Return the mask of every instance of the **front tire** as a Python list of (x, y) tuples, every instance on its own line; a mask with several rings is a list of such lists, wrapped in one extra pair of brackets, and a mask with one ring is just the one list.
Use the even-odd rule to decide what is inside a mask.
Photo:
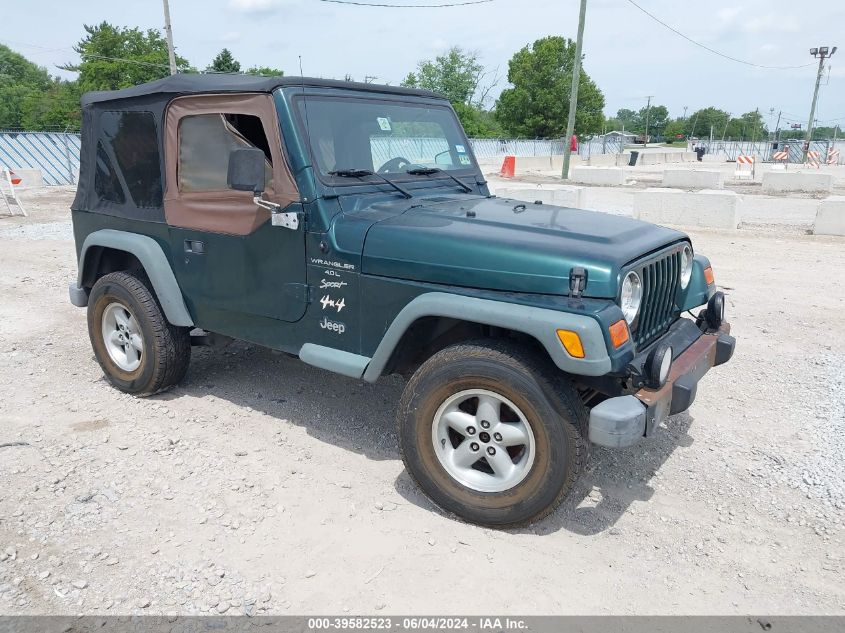
[(191, 351), (189, 328), (174, 326), (168, 322), (146, 276), (142, 273), (123, 271), (104, 275), (94, 285), (90, 293), (87, 314), (89, 335), (96, 358), (110, 383), (122, 391), (139, 396), (147, 396), (166, 390), (179, 382), (187, 372)]
[(573, 387), (540, 354), (509, 342), (479, 341), (454, 345), (439, 352), (426, 361), (408, 382), (398, 407), (399, 446), (407, 469), (426, 495), (438, 506), (472, 523), (495, 527), (513, 527), (531, 523), (549, 514), (570, 491), (588, 455), (581, 429), (586, 428), (587, 412)]

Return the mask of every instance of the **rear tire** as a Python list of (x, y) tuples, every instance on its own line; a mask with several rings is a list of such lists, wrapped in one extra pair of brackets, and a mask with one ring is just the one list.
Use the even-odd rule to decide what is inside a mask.
[(90, 293), (87, 314), (89, 335), (96, 358), (110, 383), (122, 391), (139, 396), (147, 396), (166, 390), (181, 381), (188, 369), (191, 351), (189, 328), (174, 326), (168, 322), (146, 276), (142, 273), (123, 271), (106, 274), (96, 282)]
[(407, 384), (398, 408), (398, 430), (401, 454), (408, 471), (426, 495), (438, 506), (472, 523), (495, 527), (513, 527), (531, 523), (549, 514), (571, 490), (587, 458), (587, 445), (582, 434), (589, 416), (575, 389), (549, 361), (535, 352), (509, 342), (477, 341), (454, 345), (435, 354), (422, 365)]

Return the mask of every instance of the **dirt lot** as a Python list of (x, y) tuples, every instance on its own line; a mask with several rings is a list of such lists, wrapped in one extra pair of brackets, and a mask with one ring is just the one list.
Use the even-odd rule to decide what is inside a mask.
[(67, 285), (76, 272), (67, 211), (72, 192), (54, 188), (24, 195), (32, 217), (0, 220), (0, 613), (383, 613), (554, 613), (845, 614), (843, 522), (845, 515), (845, 280), (845, 239), (812, 237), (793, 227), (691, 234), (698, 250), (711, 256), (739, 345), (734, 361), (706, 376), (691, 412), (674, 417), (659, 435), (630, 449), (615, 452), (597, 449), (573, 496), (551, 516), (528, 530), (494, 531), (463, 524), (439, 512), (414, 488), (398, 457), (393, 414), (403, 383), (391, 378), (372, 385), (330, 374), (261, 348), (239, 343), (225, 350), (196, 349), (186, 381), (168, 394), (142, 400), (123, 395), (106, 384), (89, 348), (84, 312), (67, 303)]

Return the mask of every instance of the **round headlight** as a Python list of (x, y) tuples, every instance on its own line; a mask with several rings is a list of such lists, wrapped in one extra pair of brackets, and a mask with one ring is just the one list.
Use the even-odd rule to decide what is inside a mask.
[(632, 271), (625, 276), (622, 285), (620, 300), (620, 305), (625, 319), (629, 325), (634, 321), (640, 308), (643, 294), (643, 290), (641, 280), (639, 276), (636, 272)]
[(690, 281), (692, 272), (693, 262), (693, 253), (691, 248), (689, 245), (685, 245), (681, 255), (681, 266), (680, 283), (681, 289), (686, 289)]

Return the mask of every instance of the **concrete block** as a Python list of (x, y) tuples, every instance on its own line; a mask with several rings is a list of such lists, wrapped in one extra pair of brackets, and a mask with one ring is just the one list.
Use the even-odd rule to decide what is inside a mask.
[(685, 169), (664, 169), (662, 183), (664, 187), (687, 189), (722, 189), (724, 186), (724, 176), (722, 172), (717, 170)]
[(17, 178), (21, 178), (22, 182), (15, 187), (22, 189), (43, 187), (44, 185), (43, 175), (41, 169), (21, 168), (10, 168)]
[(832, 191), (834, 178), (832, 174), (820, 172), (785, 172), (769, 171), (763, 175), (763, 192), (768, 193), (801, 192), (817, 192), (828, 193)]
[(676, 189), (658, 188), (651, 188), (634, 193), (634, 217), (642, 220), (659, 224), (668, 224), (689, 227), (704, 227), (724, 229), (736, 229), (739, 224), (739, 206), (742, 198), (734, 192), (719, 190), (704, 190), (692, 193)]
[(625, 169), (618, 167), (578, 167), (570, 169), (570, 180), (578, 183), (600, 185), (625, 185)]
[(590, 156), (588, 162), (589, 166), (617, 166), (617, 154), (596, 154)]
[(508, 187), (495, 189), (495, 194), (499, 197), (512, 199), (527, 203), (533, 203), (539, 199), (545, 204), (576, 208), (586, 208), (586, 188), (567, 185), (560, 186), (539, 188), (535, 187)]
[(845, 236), (845, 196), (830, 196), (819, 203), (814, 226), (814, 234), (823, 235), (832, 235)]
[(697, 162), (697, 153), (685, 151), (681, 153), (681, 162)]
[(536, 156), (532, 157), (517, 157), (516, 162), (516, 171), (517, 173), (529, 171), (539, 171), (552, 170), (553, 168), (552, 156)]
[(662, 152), (641, 152), (639, 157), (638, 164), (646, 166), (651, 165), (656, 165), (665, 163), (666, 154)]

